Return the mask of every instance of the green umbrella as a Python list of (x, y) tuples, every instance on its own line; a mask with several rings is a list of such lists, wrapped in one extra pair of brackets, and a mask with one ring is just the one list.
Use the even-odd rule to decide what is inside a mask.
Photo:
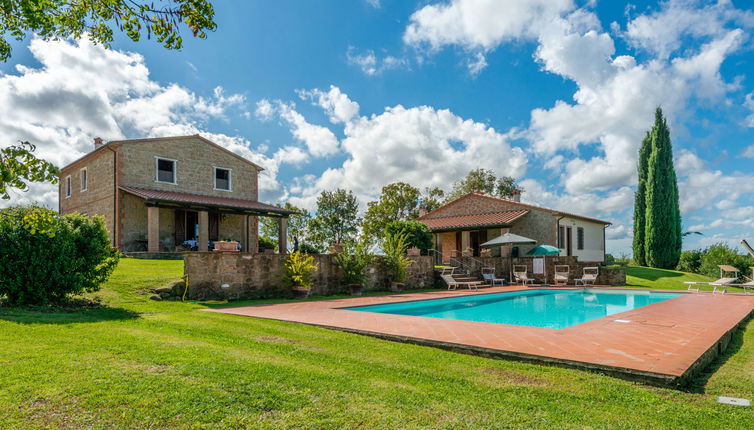
[[(539, 245), (529, 251), (526, 255), (531, 256), (542, 256), (543, 258), (549, 255), (559, 255), (561, 251), (560, 249), (554, 246), (548, 245)], [(547, 282), (546, 264), (544, 264), (544, 270), (545, 282)]]
[(529, 251), (526, 255), (533, 256), (543, 256), (559, 254), (561, 251), (560, 249), (554, 246), (548, 245), (539, 245)]

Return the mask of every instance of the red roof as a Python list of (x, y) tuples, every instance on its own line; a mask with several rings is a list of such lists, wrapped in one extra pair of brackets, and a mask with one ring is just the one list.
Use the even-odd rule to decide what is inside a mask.
[(150, 189), (126, 186), (121, 186), (120, 189), (135, 196), (145, 199), (145, 201), (171, 203), (185, 205), (205, 206), (222, 209), (232, 209), (246, 211), (258, 212), (260, 215), (264, 213), (272, 213), (280, 215), (289, 215), (296, 212), (256, 201), (243, 199), (195, 194), (191, 193)]
[(428, 226), (430, 230), (434, 231), (461, 228), (507, 225), (515, 221), (528, 213), (528, 210), (511, 210), (491, 213), (470, 215), (443, 217), (427, 219), (420, 219), (421, 222)]

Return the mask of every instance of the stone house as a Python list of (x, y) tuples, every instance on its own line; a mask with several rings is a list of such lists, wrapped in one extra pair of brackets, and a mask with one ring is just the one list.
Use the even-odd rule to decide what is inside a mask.
[[(554, 245), (561, 249), (561, 256), (575, 256), (581, 261), (603, 262), (605, 258), (605, 230), (611, 223), (597, 219), (522, 203), (518, 192), (512, 199), (499, 198), (479, 193), (470, 193), (421, 216), (417, 220), (428, 226), (434, 237), (435, 249), (439, 251), (446, 264), (454, 256), (480, 256), (482, 252), (481, 244), (507, 232), (536, 240), (538, 245)], [(532, 246), (508, 247), (491, 249), (491, 256), (508, 256), (512, 252), (514, 256), (523, 256)]]
[(92, 151), (61, 169), (59, 185), (59, 213), (66, 214), (75, 212), (104, 216), (113, 246), (125, 252), (145, 251), (152, 252), (174, 251), (183, 247), (207, 251), (212, 242), (218, 240), (234, 240), (240, 243), (242, 250), (256, 251), (258, 244), (258, 216), (278, 217), (281, 233), (280, 250), (285, 253), (287, 217), (293, 212), (258, 201), (258, 175), (262, 168), (250, 161), (198, 135), (113, 141), (106, 143), (96, 137)]

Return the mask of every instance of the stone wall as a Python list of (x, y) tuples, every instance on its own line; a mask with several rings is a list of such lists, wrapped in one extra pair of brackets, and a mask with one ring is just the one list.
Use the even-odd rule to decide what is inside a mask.
[[(285, 297), (290, 291), (280, 285), (284, 272), (284, 262), (288, 255), (272, 254), (204, 252), (185, 252), (184, 265), (184, 272), (189, 278), (189, 299), (227, 299), (231, 300), (278, 297)], [(319, 269), (314, 273), (314, 283), (311, 294), (328, 295), (345, 292), (347, 287), (342, 283), (342, 275), (339, 269), (334, 263), (334, 255), (312, 255)], [(435, 281), (432, 256), (412, 257), (414, 262), (410, 268), (405, 288), (432, 288)], [(389, 286), (388, 274), (382, 259), (378, 257), (374, 264), (367, 271), (368, 275), (365, 290), (386, 290)]]

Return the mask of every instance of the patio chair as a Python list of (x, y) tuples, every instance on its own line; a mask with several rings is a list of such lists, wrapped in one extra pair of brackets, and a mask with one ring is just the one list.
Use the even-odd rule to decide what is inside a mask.
[(554, 268), (553, 284), (558, 285), (567, 285), (569, 280), (570, 272), (570, 266), (566, 265), (555, 265)]
[(513, 265), (513, 274), (515, 281), (523, 285), (532, 284), (534, 279), (528, 277), (528, 270), (527, 266), (523, 265)]
[(497, 278), (495, 274), (493, 273), (483, 273), (482, 276), (485, 282), (489, 283), (491, 286), (495, 286), (497, 284), (504, 286), (505, 284), (505, 280), (501, 278)]
[(448, 286), (448, 290), (455, 290), (460, 287), (467, 286), (471, 290), (478, 290), (479, 285), (484, 283), (480, 281), (458, 281), (454, 279), (452, 275), (441, 275), (442, 278)]
[[(684, 282), (687, 286), (687, 290), (699, 292), (702, 285), (711, 286), (713, 287), (713, 294), (717, 292), (719, 288), (724, 295), (728, 287), (737, 282), (739, 270), (733, 266), (727, 265), (718, 265), (720, 272), (720, 278), (711, 282)], [(691, 287), (696, 286), (696, 289)]]
[(596, 267), (584, 267), (582, 277), (575, 279), (575, 284), (578, 285), (580, 284), (584, 286), (589, 285), (594, 285), (598, 277), (599, 273), (599, 268), (595, 266)]

